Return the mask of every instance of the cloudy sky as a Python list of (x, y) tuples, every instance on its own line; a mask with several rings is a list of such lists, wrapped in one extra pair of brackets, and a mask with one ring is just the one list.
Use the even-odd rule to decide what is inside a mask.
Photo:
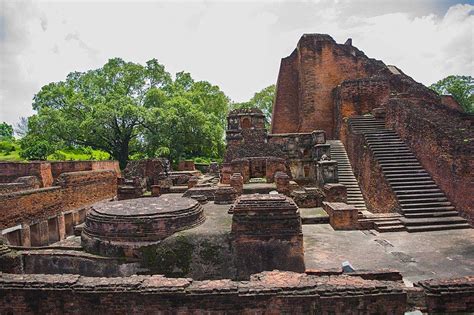
[(84, 71), (102, 66), (109, 58), (120, 57), (126, 60), (142, 63), (156, 57), (169, 72), (188, 71), (198, 80), (206, 80), (218, 85), (234, 101), (246, 101), (257, 91), (276, 82), (280, 59), (290, 54), (303, 33), (326, 33), (342, 44), (349, 36), (353, 39), (353, 44), (369, 56), (397, 66), (416, 80), (428, 85), (450, 74), (474, 75), (474, 1), (382, 0), (350, 1), (346, 0), (268, 1), (189, 1), (185, 2), (129, 1), (26, 1), (0, 0), (0, 120), (13, 124), (21, 117), (33, 114), (31, 107), (32, 97), (42, 86), (50, 82), (63, 80), (70, 71)]

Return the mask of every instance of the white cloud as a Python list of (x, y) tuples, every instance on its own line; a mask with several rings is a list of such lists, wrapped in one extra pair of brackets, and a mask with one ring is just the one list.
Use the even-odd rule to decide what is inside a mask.
[(454, 5), (449, 7), (443, 1), (381, 1), (375, 6), (366, 1), (329, 0), (294, 2), (228, 2), (220, 3), (201, 1), (171, 3), (147, 1), (143, 2), (41, 2), (0, 0), (0, 120), (15, 123), (20, 117), (32, 114), (31, 101), (34, 94), (48, 82), (63, 80), (70, 71), (83, 71), (102, 66), (109, 58), (120, 57), (131, 61), (144, 63), (147, 59), (156, 58), (172, 73), (184, 70), (190, 72), (195, 79), (206, 80), (218, 85), (235, 101), (247, 100), (258, 90), (276, 81), (281, 58), (291, 53), (302, 33), (328, 33), (339, 42), (344, 42), (347, 37), (352, 37), (355, 45), (369, 56), (400, 67), (403, 71), (422, 83), (429, 84), (450, 74), (473, 74), (473, 5)]

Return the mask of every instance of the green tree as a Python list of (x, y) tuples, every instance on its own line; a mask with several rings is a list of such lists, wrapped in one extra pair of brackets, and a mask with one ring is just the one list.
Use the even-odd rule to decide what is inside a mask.
[(82, 73), (78, 72), (69, 73), (65, 81), (47, 84), (35, 95), (33, 107), (38, 113), (34, 119), (29, 123), (29, 134), (34, 134), (41, 138), (65, 145), (73, 145), (87, 146), (107, 152), (113, 157), (118, 160), (122, 168), (126, 166), (129, 154), (138, 149), (138, 138), (140, 134), (146, 110), (144, 104), (148, 91), (159, 89), (171, 81), (171, 77), (155, 59), (151, 60), (144, 66), (130, 62), (126, 62), (119, 58), (111, 59), (101, 68)]
[(168, 92), (167, 98), (154, 90), (148, 94), (146, 103), (150, 110), (147, 116), (145, 138), (145, 146), (144, 150), (148, 156), (164, 156), (174, 161), (185, 158), (198, 157), (221, 158), (225, 148), (223, 136), (229, 100), (219, 88), (205, 81), (194, 81), (189, 73), (181, 72), (176, 75), (175, 81), (164, 89)]
[(28, 119), (28, 135), (34, 136), (38, 141), (46, 140), (59, 148), (69, 146), (89, 147), (107, 152), (124, 168), (130, 155), (138, 154), (142, 157), (167, 156), (173, 159), (203, 154), (210, 157), (223, 153), (223, 128), (229, 100), (219, 88), (204, 81), (195, 82), (189, 73), (179, 72), (174, 80), (161, 64), (155, 59), (148, 61), (145, 66), (116, 58), (110, 60), (101, 68), (84, 72), (74, 72), (69, 74), (65, 81), (47, 84), (35, 95), (33, 107), (38, 113)]
[(0, 125), (0, 141), (5, 140), (12, 140), (13, 138), (13, 127), (5, 122), (2, 122)]
[(232, 104), (232, 108), (236, 109), (241, 108), (256, 108), (260, 109), (264, 113), (267, 127), (271, 124), (271, 121), (273, 105), (274, 100), (276, 91), (276, 85), (271, 85), (255, 93), (253, 97), (247, 102), (237, 103)]
[(442, 95), (449, 94), (453, 96), (466, 112), (470, 113), (474, 113), (474, 81), (472, 77), (468, 76), (451, 75), (431, 85), (430, 88), (435, 91)]

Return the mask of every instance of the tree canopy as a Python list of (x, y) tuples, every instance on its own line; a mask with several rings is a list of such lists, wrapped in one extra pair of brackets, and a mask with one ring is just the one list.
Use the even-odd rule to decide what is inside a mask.
[(275, 97), (276, 89), (276, 85), (271, 85), (255, 93), (253, 97), (247, 102), (235, 103), (231, 105), (233, 109), (244, 108), (256, 108), (260, 109), (264, 113), (267, 127), (271, 124), (272, 111), (273, 107), (273, 102)]
[(459, 103), (466, 112), (470, 113), (474, 113), (474, 81), (471, 76), (467, 76), (451, 75), (431, 85), (430, 88), (440, 94), (449, 94), (453, 96), (455, 100)]
[(116, 58), (110, 60), (101, 68), (84, 72), (71, 72), (64, 81), (51, 83), (42, 87), (34, 97), (33, 107), (38, 113), (29, 119), (26, 138), (34, 139), (39, 142), (43, 140), (58, 146), (85, 146), (105, 151), (120, 162), (121, 167), (125, 167), (130, 154), (137, 154), (143, 157), (165, 156), (173, 160), (198, 155), (216, 158), (222, 154), (224, 148), (223, 137), (224, 126), (229, 100), (219, 88), (205, 81), (194, 81), (189, 73), (179, 72), (174, 79), (156, 59), (149, 60), (143, 65)]

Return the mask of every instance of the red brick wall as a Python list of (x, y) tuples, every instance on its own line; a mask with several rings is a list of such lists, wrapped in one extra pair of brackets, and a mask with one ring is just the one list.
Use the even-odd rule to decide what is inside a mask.
[(380, 166), (375, 160), (367, 145), (363, 136), (351, 133), (346, 125), (343, 129), (345, 133), (341, 138), (343, 142), (350, 160), (354, 173), (359, 183), (360, 188), (365, 200), (368, 210), (375, 213), (385, 213), (394, 212), (398, 207), (398, 203), (393, 192), (384, 177)]
[(316, 129), (320, 129), (325, 131), (329, 139), (333, 138), (333, 102), (332, 93), (333, 89), (345, 80), (364, 78), (387, 69), (382, 62), (367, 58), (363, 53), (353, 46), (337, 44), (329, 35), (315, 34), (302, 36), (295, 51), (289, 57), (282, 60), (277, 86), (277, 94), (273, 110), (272, 133), (309, 132)]
[(373, 78), (369, 79), (364, 79), (344, 81), (341, 85), (336, 88), (333, 95), (334, 97), (334, 105), (335, 115), (334, 120), (335, 136), (339, 138), (341, 137), (341, 130), (344, 119), (356, 115), (362, 115), (367, 113), (371, 113), (374, 108), (380, 107), (387, 102), (390, 95), (390, 85), (388, 80), (384, 78)]
[(56, 179), (63, 173), (70, 172), (74, 172), (96, 170), (112, 170), (116, 171), (118, 177), (120, 174), (120, 170), (118, 161), (59, 161), (55, 162), (50, 162), (51, 166), (51, 170), (53, 178)]
[(116, 195), (117, 185), (115, 172), (107, 170), (101, 170), (97, 171), (92, 171), (68, 173), (62, 174), (59, 178), (59, 183), (60, 187), (56, 186), (52, 187), (29, 190), (0, 195), (0, 229), (11, 227), (21, 223), (30, 224), (35, 221), (42, 220), (56, 215), (63, 211), (71, 210), (84, 207), (93, 203), (106, 199), (112, 198)]
[(0, 278), (0, 308), (7, 314), (33, 313), (44, 314), (124, 314), (151, 314), (160, 313), (199, 314), (203, 313), (222, 314), (364, 314), (403, 314), (407, 307), (407, 297), (399, 285), (394, 282), (364, 280), (360, 278), (344, 276), (318, 277), (295, 273), (275, 271), (256, 275), (248, 282), (238, 282), (227, 279), (206, 281), (197, 281), (181, 278), (165, 278), (159, 275), (153, 276), (139, 276), (123, 278), (96, 278), (73, 275), (21, 275), (3, 274)]
[(21, 191), (8, 194), (0, 195), (0, 229), (11, 227), (24, 222), (29, 223), (36, 221), (47, 219), (49, 217), (57, 215), (62, 210), (62, 196), (60, 187), (48, 187), (33, 190)]
[(474, 221), (474, 186), (473, 181), (474, 159), (474, 138), (473, 125), (474, 117), (458, 111), (447, 108), (440, 104), (416, 104), (408, 101), (393, 99), (386, 105), (386, 123), (389, 128), (393, 128), (409, 146), (425, 169), (429, 172), (433, 179), (447, 195), (448, 198), (460, 212), (472, 222)]
[(99, 170), (95, 171), (89, 171), (65, 173), (60, 175), (57, 181), (62, 189), (62, 193), (64, 197), (63, 202), (63, 209), (64, 211), (76, 209), (103, 200), (112, 198), (117, 195), (117, 181), (115, 171), (111, 170)]
[(46, 162), (39, 162), (0, 162), (0, 183), (7, 183), (14, 182), (18, 177), (27, 176), (37, 176), (40, 180), (43, 187), (48, 187), (52, 185), (54, 180), (58, 178), (60, 174), (67, 172), (87, 171), (96, 170), (114, 170), (120, 177), (120, 170), (118, 161), (68, 161)]
[(43, 187), (47, 187), (51, 186), (53, 182), (53, 178), (51, 172), (51, 164), (44, 162), (0, 162), (0, 182), (5, 183), (14, 182), (18, 177), (27, 176), (37, 176), (40, 180)]

